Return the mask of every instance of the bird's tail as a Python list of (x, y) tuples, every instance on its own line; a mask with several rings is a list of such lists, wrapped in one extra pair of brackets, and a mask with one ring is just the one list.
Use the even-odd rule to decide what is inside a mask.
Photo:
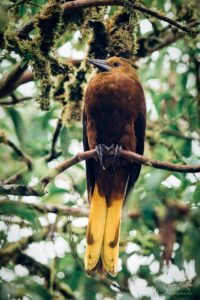
[(107, 272), (112, 276), (116, 276), (117, 272), (119, 249), (119, 240), (120, 232), (121, 216), (123, 200), (123, 197), (117, 199), (113, 199), (108, 208), (107, 204), (106, 199), (99, 194), (97, 184), (95, 185), (91, 201), (91, 206), (87, 231), (86, 240), (85, 263), (85, 270), (89, 273), (96, 270), (103, 274)]
[(107, 213), (105, 227), (104, 235), (103, 244), (101, 255), (102, 263), (103, 263), (103, 267), (110, 275), (115, 276), (117, 275), (118, 264), (119, 248), (120, 229), (121, 225), (121, 218), (123, 201), (123, 197), (117, 199), (113, 199), (112, 203), (110, 204), (112, 205), (107, 208)]

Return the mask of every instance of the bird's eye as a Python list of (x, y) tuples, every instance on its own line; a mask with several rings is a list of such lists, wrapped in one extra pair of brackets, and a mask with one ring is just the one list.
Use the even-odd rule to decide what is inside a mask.
[(115, 62), (112, 64), (116, 67), (120, 66), (120, 63), (119, 62)]

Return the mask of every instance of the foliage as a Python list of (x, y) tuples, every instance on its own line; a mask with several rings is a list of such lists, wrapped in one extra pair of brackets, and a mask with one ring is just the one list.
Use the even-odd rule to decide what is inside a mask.
[[(145, 150), (145, 155), (159, 160), (187, 164), (198, 163), (200, 156), (200, 86), (200, 44), (199, 35), (185, 34), (177, 30), (175, 34), (176, 38), (164, 46), (154, 50), (155, 45), (161, 45), (174, 29), (158, 19), (131, 9), (129, 0), (123, 9), (117, 6), (90, 8), (63, 14), (61, 7), (65, 1), (44, 0), (10, 1), (6, 0), (0, 7), (0, 91), (6, 74), (10, 74), (18, 62), (26, 71), (26, 63), (32, 68), (34, 80), (23, 85), (17, 83), (0, 101), (0, 128), (0, 180), (2, 184), (15, 183), (34, 185), (51, 167), (82, 150), (82, 128), (80, 120), (82, 103), (85, 88), (91, 76), (95, 73), (84, 60), (81, 64), (78, 58), (87, 57), (105, 58), (116, 53), (132, 60), (139, 65), (138, 72), (145, 91), (148, 111), (148, 117)], [(87, 220), (84, 216), (80, 217), (63, 214), (62, 209), (52, 212), (48, 208), (49, 204), (70, 207), (88, 207), (84, 163), (79, 163), (58, 176), (47, 187), (48, 192), (44, 197), (1, 196), (0, 207), (0, 264), (0, 299), (89, 299), (177, 299), (197, 299), (200, 295), (200, 263), (199, 246), (200, 210), (199, 203), (200, 193), (199, 174), (185, 174), (173, 173), (144, 166), (138, 181), (125, 204), (120, 246), (120, 271), (114, 280), (110, 277), (103, 279), (96, 277), (89, 278), (84, 274), (83, 261)], [(191, 22), (199, 19), (198, 1), (177, 1), (143, 0), (143, 5), (187, 25)], [(8, 139), (18, 146), (32, 160), (32, 167), (28, 169), (26, 160), (4, 142)], [(34, 26), (29, 35), (17, 35), (22, 25), (34, 18)], [(59, 54), (64, 44), (66, 51), (63, 57)], [(52, 151), (52, 141), (54, 135), (55, 144)], [(4, 105), (9, 101), (13, 105)]]

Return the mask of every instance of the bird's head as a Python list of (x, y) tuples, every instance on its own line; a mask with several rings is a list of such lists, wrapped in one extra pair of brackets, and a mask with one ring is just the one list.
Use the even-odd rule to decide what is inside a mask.
[(102, 72), (115, 72), (124, 74), (133, 79), (137, 78), (137, 74), (135, 68), (132, 63), (132, 62), (126, 59), (119, 57), (112, 57), (106, 60), (100, 59), (88, 59), (89, 62), (94, 65)]

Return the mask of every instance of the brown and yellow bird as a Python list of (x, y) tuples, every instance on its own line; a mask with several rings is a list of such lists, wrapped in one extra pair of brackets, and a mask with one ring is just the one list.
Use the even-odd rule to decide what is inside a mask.
[[(91, 207), (90, 211), (86, 237), (85, 268), (89, 274), (96, 270), (102, 274), (108, 273), (113, 276), (117, 274), (119, 247), (120, 230), (122, 210), (123, 203), (126, 195), (138, 178), (141, 167), (140, 165), (118, 157), (118, 151), (121, 148), (143, 154), (146, 122), (146, 107), (143, 89), (135, 69), (129, 60), (118, 57), (113, 57), (106, 60), (92, 59), (88, 61), (99, 68), (101, 72), (94, 76), (87, 88), (85, 96), (83, 116), (83, 133), (84, 151), (97, 148), (98, 158), (88, 160), (86, 163), (87, 183), (88, 195)], [(111, 146), (115, 149), (115, 156), (103, 156), (104, 152)]]

